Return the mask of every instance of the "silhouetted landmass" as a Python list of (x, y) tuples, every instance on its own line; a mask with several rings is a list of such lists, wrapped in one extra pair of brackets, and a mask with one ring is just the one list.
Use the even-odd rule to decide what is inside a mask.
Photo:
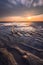
[(25, 23), (28, 22), (26, 23), (32, 22), (39, 23), (43, 23), (43, 21), (0, 21), (0, 23), (15, 23), (13, 22), (22, 23), (24, 22)]

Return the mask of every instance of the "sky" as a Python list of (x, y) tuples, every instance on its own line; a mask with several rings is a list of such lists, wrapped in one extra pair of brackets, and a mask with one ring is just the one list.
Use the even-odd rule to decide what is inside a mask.
[[(36, 17), (38, 17), (38, 19), (41, 18), (40, 20), (43, 20), (43, 0), (0, 0), (0, 21), (4, 21), (5, 20), (5, 21), (10, 21), (11, 20), (11, 21), (14, 21), (15, 19), (20, 19), (20, 21), (26, 21), (26, 20), (30, 20), (31, 19), (32, 20), (32, 18), (35, 20)], [(33, 18), (35, 16), (35, 18)], [(14, 19), (14, 18), (16, 18)], [(32, 18), (31, 17), (32, 17)], [(11, 19), (12, 19), (12, 20)]]

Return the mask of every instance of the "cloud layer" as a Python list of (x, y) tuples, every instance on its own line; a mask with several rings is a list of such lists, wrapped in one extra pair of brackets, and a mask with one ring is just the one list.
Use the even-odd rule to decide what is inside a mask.
[(21, 4), (26, 6), (27, 7), (31, 7), (32, 4), (33, 7), (38, 6), (42, 6), (43, 4), (43, 0), (8, 0), (9, 2), (10, 3), (14, 5), (20, 5)]
[[(22, 14), (27, 12), (28, 10), (28, 13), (30, 9), (32, 11), (34, 10), (35, 10), (36, 9), (34, 9), (32, 10), (33, 9), (31, 8), (36, 8), (37, 11), (38, 8), (35, 7), (39, 7), (40, 5), (40, 7), (43, 6), (43, 0), (0, 0), (0, 16), (13, 15), (17, 15), (21, 14), (22, 16)], [(43, 13), (42, 11), (43, 11), (43, 10), (41, 7), (39, 14), (41, 11)], [(42, 9), (42, 10), (41, 10), (41, 9)]]

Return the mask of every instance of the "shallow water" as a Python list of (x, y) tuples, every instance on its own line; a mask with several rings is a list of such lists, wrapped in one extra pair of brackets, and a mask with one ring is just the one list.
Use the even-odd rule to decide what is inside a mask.
[[(5, 61), (3, 61), (3, 57), (4, 57), (4, 59), (6, 59), (7, 60), (7, 62), (9, 62), (9, 63), (7, 63), (8, 65), (32, 65), (33, 62), (33, 65), (35, 64), (35, 65), (43, 65), (43, 25), (42, 25), (43, 23), (32, 23), (28, 25), (27, 23), (0, 23), (0, 53), (3, 53), (2, 55), (0, 54), (1, 55), (0, 58), (2, 58), (1, 63), (3, 65), (3, 63), (2, 62), (4, 62), (6, 64), (6, 62)], [(8, 60), (8, 58), (10, 59)], [(11, 63), (10, 63), (11, 60)], [(15, 62), (13, 63), (13, 62)], [(6, 53), (7, 53), (7, 54)], [(9, 57), (10, 56), (10, 57)], [(32, 59), (33, 58), (33, 59)], [(30, 60), (30, 61), (29, 60)], [(38, 63), (37, 63), (38, 62)], [(9, 63), (10, 63), (10, 64)]]

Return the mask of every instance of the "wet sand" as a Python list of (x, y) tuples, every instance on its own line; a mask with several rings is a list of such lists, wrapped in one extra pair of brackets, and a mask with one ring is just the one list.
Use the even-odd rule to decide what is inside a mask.
[(16, 33), (14, 32), (13, 34), (10, 30), (9, 32), (9, 27), (5, 26), (3, 26), (1, 27), (0, 25), (0, 65), (43, 65), (43, 26), (42, 29), (40, 29), (38, 30), (36, 25), (36, 27), (35, 27), (37, 30), (34, 32), (29, 32), (19, 31)]

